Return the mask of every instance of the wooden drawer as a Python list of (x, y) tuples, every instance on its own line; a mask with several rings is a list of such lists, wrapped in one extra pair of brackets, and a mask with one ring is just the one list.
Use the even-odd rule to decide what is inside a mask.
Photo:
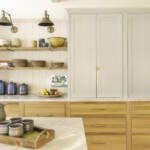
[(6, 116), (9, 117), (14, 117), (21, 116), (21, 112), (19, 103), (7, 103), (5, 106)]
[(126, 136), (120, 135), (87, 135), (87, 139), (88, 147), (89, 150), (126, 150)]
[(150, 117), (141, 117), (139, 118), (132, 118), (132, 133), (150, 133)]
[(63, 103), (56, 103), (42, 102), (38, 103), (34, 102), (32, 103), (26, 103), (25, 106), (25, 116), (29, 116), (30, 118), (30, 116), (35, 117), (33, 116), (37, 117), (35, 116), (44, 117), (59, 116), (59, 117), (64, 116), (65, 116), (65, 104)]
[(150, 102), (135, 102), (131, 103), (131, 113), (134, 114), (150, 114)]
[(133, 135), (132, 138), (132, 150), (150, 150), (150, 135)]
[(84, 119), (84, 123), (85, 131), (91, 133), (126, 133), (126, 118), (84, 118), (83, 121)]
[(91, 116), (95, 115), (110, 114), (126, 114), (126, 103), (98, 103), (94, 102), (96, 103), (71, 103), (71, 116)]

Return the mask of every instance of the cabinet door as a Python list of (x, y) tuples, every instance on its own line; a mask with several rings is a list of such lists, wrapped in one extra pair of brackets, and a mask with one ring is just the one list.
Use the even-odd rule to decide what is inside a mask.
[(128, 30), (129, 35), (128, 39), (128, 43), (129, 65), (129, 90), (129, 97), (150, 97), (150, 14), (146, 14), (142, 13), (144, 14), (139, 14), (129, 15), (128, 18), (129, 21), (128, 26), (129, 27)]
[(97, 96), (100, 97), (122, 97), (122, 82), (123, 76), (122, 78), (123, 64), (123, 56), (122, 58), (123, 53), (123, 49), (122, 38), (123, 34), (122, 21), (122, 15), (120, 14), (108, 14), (104, 15), (100, 15), (98, 16), (97, 29), (98, 27), (97, 36)]
[(122, 135), (87, 135), (87, 139), (88, 149), (91, 150), (126, 150), (126, 136)]
[(71, 73), (71, 96), (74, 97), (96, 97), (96, 15), (84, 14), (78, 14), (76, 15), (71, 15), (70, 22), (70, 49), (71, 49), (70, 53), (70, 57), (71, 67), (70, 65)]

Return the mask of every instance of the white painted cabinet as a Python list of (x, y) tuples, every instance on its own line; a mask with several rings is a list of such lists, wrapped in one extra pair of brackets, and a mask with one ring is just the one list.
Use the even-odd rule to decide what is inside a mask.
[(129, 85), (129, 97), (150, 97), (150, 13), (140, 13), (138, 14), (130, 14), (128, 17), (128, 59), (128, 63)]
[(97, 20), (97, 68), (98, 66), (97, 75), (97, 97), (122, 97), (122, 81), (123, 77), (122, 73), (123, 65), (122, 66), (123, 58), (123, 44), (122, 40), (123, 35), (122, 20), (122, 15), (120, 14), (110, 14), (106, 15), (99, 15)]
[(92, 15), (86, 14), (88, 15), (76, 14), (78, 15), (73, 15), (71, 16), (70, 25), (70, 59), (71, 67), (70, 65), (71, 73), (71, 96), (74, 97), (96, 97), (96, 48), (96, 15)]
[(107, 14), (101, 15), (85, 13), (86, 14), (80, 13), (75, 14), (71, 14), (70, 17), (70, 63), (71, 79), (70, 77), (71, 83), (71, 97), (82, 97), (80, 98), (87, 97), (122, 97), (122, 16), (119, 14)]

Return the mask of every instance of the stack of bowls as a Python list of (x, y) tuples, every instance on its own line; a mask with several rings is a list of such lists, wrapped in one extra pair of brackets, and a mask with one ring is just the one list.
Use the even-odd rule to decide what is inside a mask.
[(8, 121), (3, 121), (1, 122), (0, 123), (0, 133), (1, 135), (5, 135), (8, 134), (8, 129), (10, 122)]
[(28, 65), (28, 61), (25, 59), (13, 59), (12, 61), (12, 65), (15, 67), (27, 67)]
[(45, 67), (46, 66), (46, 62), (41, 60), (33, 60), (35, 61), (31, 61), (31, 66), (34, 67)]

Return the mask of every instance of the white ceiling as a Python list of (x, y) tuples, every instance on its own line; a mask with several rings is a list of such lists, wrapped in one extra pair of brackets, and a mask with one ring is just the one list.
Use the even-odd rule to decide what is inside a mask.
[(43, 12), (46, 8), (50, 13), (52, 18), (67, 18), (67, 14), (65, 10), (66, 7), (75, 7), (79, 8), (84, 7), (88, 8), (91, 7), (101, 7), (99, 8), (108, 7), (146, 7), (150, 8), (150, 0), (60, 0), (60, 2), (56, 3), (52, 3), (52, 1), (50, 0), (0, 0), (0, 10), (4, 9), (5, 10), (6, 10), (12, 14), (14, 18), (41, 18), (42, 14), (43, 16)]

